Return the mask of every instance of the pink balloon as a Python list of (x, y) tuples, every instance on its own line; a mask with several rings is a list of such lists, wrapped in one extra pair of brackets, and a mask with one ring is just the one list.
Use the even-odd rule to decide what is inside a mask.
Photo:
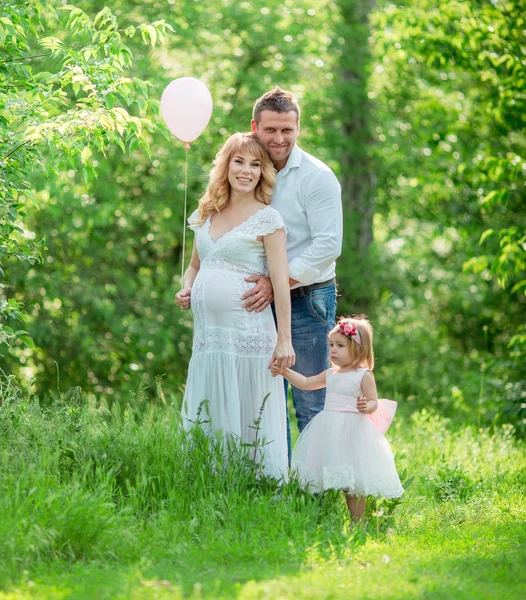
[(206, 85), (199, 80), (191, 77), (183, 77), (174, 80), (166, 87), (161, 96), (160, 105), (161, 114), (169, 130), (180, 140), (187, 143), (194, 141), (204, 131), (211, 117), (213, 106), (212, 96)]

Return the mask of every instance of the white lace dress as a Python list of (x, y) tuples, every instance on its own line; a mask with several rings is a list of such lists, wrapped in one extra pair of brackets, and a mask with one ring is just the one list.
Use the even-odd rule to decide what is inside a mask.
[[(210, 236), (210, 217), (201, 225), (197, 225), (198, 213), (194, 212), (187, 221), (196, 236), (196, 246), (200, 260), (200, 268), (191, 291), (191, 308), (194, 319), (193, 353), (190, 361), (182, 412), (186, 427), (196, 421), (201, 406), (200, 421), (207, 420), (201, 425), (208, 431), (220, 430), (227, 436), (251, 444), (255, 438), (254, 420), (258, 419), (264, 398), (270, 393), (262, 413), (258, 440), (264, 441), (263, 456), (256, 456), (266, 473), (277, 478), (286, 478), (288, 467), (286, 431), (286, 408), (282, 376), (273, 378), (268, 367), (277, 339), (276, 328), (270, 306), (261, 312), (249, 312), (242, 307), (241, 296), (254, 284), (246, 282), (245, 278), (255, 274), (268, 275), (266, 256), (263, 243), (256, 238), (285, 228), (282, 216), (268, 205), (215, 241)], [(207, 408), (203, 408), (203, 401), (207, 401)]]
[[(352, 494), (390, 498), (400, 497), (404, 491), (397, 473), (391, 448), (383, 433), (387, 424), (375, 414), (367, 415), (358, 412), (356, 404), (358, 395), (362, 395), (361, 382), (367, 369), (360, 368), (346, 373), (338, 373), (336, 369), (330, 369), (327, 373), (327, 384), (324, 410), (317, 414), (304, 429), (298, 438), (293, 450), (291, 468), (297, 472), (301, 483), (314, 493), (330, 489), (345, 489)], [(394, 416), (391, 405), (395, 402), (379, 399), (379, 411), (387, 422)]]

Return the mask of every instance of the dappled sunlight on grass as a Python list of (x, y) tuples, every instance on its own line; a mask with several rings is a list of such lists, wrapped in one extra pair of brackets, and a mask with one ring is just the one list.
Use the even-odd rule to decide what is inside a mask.
[(403, 480), (409, 484), (401, 501), (369, 500), (365, 523), (350, 524), (342, 493), (336, 491), (315, 497), (300, 490), (295, 481), (285, 485), (259, 477), (253, 464), (233, 448), (226, 458), (224, 449), (197, 429), (189, 434), (181, 430), (179, 413), (174, 407), (114, 408), (80, 397), (44, 408), (14, 388), (0, 410), (0, 510), (3, 516), (0, 526), (0, 599), (15, 598), (273, 598), (416, 598), (426, 594), (439, 598), (483, 597), (482, 589), (493, 590), (498, 598), (520, 598), (524, 537), (524, 452), (508, 426), (493, 430), (455, 425), (427, 410), (396, 420), (389, 434)]

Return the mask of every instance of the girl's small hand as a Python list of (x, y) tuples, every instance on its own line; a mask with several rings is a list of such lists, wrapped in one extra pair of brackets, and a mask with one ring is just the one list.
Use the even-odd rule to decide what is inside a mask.
[(188, 287), (181, 290), (176, 294), (175, 299), (176, 304), (182, 309), (185, 310), (190, 308), (190, 301), (191, 289), (192, 288)]
[(368, 401), (366, 397), (361, 395), (360, 394), (357, 398), (357, 408), (360, 413), (365, 414), (368, 412)]
[(281, 369), (274, 363), (270, 366), (272, 376), (275, 377), (283, 374), (283, 369)]

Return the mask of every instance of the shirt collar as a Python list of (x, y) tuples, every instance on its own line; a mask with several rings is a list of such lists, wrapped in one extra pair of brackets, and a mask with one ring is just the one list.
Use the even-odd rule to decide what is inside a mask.
[(299, 167), (301, 163), (302, 159), (302, 152), (299, 147), (295, 143), (294, 147), (289, 156), (287, 162), (285, 166), (281, 171), (285, 176), (291, 169)]

